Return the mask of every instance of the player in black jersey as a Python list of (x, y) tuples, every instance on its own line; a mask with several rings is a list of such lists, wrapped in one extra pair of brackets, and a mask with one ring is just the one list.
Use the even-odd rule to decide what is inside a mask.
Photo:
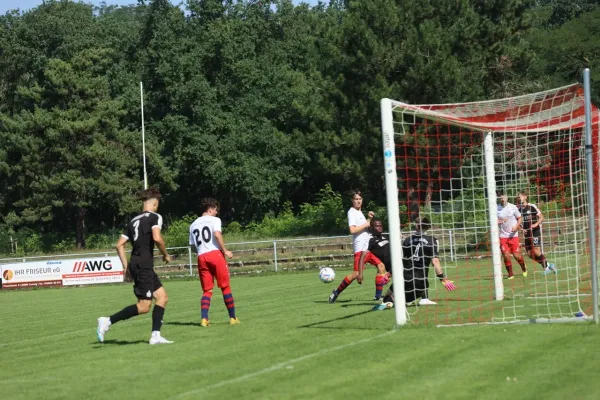
[(528, 202), (528, 196), (525, 192), (520, 192), (517, 197), (517, 204), (520, 204), (519, 210), (523, 218), (522, 227), (524, 234), (526, 251), (531, 259), (537, 262), (543, 267), (546, 274), (557, 272), (556, 266), (552, 263), (548, 262), (541, 250), (542, 242), (541, 228), (540, 226), (544, 220), (544, 216), (536, 205)]
[(369, 230), (372, 236), (369, 241), (368, 251), (362, 251), (359, 261), (359, 269), (357, 278), (357, 282), (362, 285), (364, 267), (368, 254), (371, 253), (375, 256), (375, 260), (379, 261), (376, 266), (378, 273), (382, 278), (376, 281), (376, 292), (373, 300), (380, 300), (382, 297), (383, 288), (389, 281), (391, 274), (391, 258), (389, 246), (389, 238), (387, 235), (383, 235), (383, 225), (381, 220), (377, 219), (371, 219)]
[[(138, 300), (136, 304), (129, 306), (109, 317), (98, 317), (97, 337), (100, 342), (104, 342), (104, 336), (112, 324), (142, 314), (148, 313), (152, 305), (152, 298), (156, 301), (152, 316), (152, 333), (149, 341), (150, 345), (174, 343), (161, 336), (160, 331), (163, 317), (168, 298), (167, 294), (153, 268), (153, 253), (155, 243), (163, 256), (163, 260), (168, 263), (171, 259), (166, 250), (165, 244), (161, 234), (162, 224), (162, 217), (156, 213), (160, 199), (160, 194), (156, 188), (150, 188), (141, 192), (139, 197), (143, 202), (143, 212), (131, 220), (127, 226), (126, 230), (117, 243), (116, 248), (126, 273), (129, 273), (134, 283), (134, 293)], [(128, 264), (124, 246), (129, 240), (132, 244), (132, 253)]]
[[(438, 257), (438, 239), (433, 236), (424, 234), (431, 228), (431, 221), (427, 217), (416, 221), (415, 232), (408, 237), (402, 242), (403, 258), (403, 268), (405, 300), (407, 305), (411, 305), (415, 304), (416, 299), (420, 297), (419, 305), (433, 305), (438, 304), (428, 299), (428, 291), (429, 283), (428, 279), (429, 265), (433, 264), (436, 275), (448, 291), (454, 291), (456, 287), (453, 282), (447, 279), (444, 273)], [(384, 298), (384, 302), (389, 308), (393, 303), (393, 284)]]

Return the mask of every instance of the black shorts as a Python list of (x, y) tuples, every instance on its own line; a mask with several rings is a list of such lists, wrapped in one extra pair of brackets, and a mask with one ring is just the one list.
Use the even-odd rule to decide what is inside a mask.
[(535, 234), (526, 234), (525, 237), (525, 248), (527, 252), (529, 252), (533, 250), (533, 248), (538, 247), (542, 247), (542, 238), (540, 234), (535, 235), (537, 234), (533, 233)]
[(391, 274), (392, 272), (391, 262), (384, 262), (384, 266), (386, 271), (387, 272)]
[(152, 300), (153, 293), (163, 286), (153, 268), (138, 264), (131, 264), (128, 269), (134, 282), (134, 293), (137, 298), (143, 300)]

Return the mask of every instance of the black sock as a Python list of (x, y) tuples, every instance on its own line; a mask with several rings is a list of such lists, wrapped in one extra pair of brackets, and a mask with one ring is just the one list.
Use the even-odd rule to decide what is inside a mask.
[(158, 305), (155, 305), (153, 309), (152, 320), (152, 331), (160, 331), (163, 322), (163, 318), (165, 310), (164, 308)]
[(126, 307), (120, 311), (111, 316), (110, 317), (111, 324), (114, 324), (120, 321), (129, 319), (130, 318), (138, 315), (138, 310), (136, 305), (135, 304)]

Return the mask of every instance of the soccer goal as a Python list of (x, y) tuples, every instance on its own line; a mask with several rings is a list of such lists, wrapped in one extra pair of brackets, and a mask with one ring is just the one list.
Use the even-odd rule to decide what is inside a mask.
[[(384, 161), (395, 295), (396, 321), (399, 326), (409, 321), (419, 324), (441, 326), (530, 322), (576, 321), (597, 319), (597, 279), (593, 278), (596, 255), (594, 216), (598, 217), (598, 143), (599, 111), (589, 103), (589, 95), (579, 83), (542, 92), (504, 99), (458, 104), (412, 105), (388, 99), (381, 100)], [(500, 247), (498, 213), (501, 206), (497, 196), (504, 193), (514, 205), (518, 193), (526, 193), (530, 204), (535, 204), (543, 215), (541, 249), (547, 260), (556, 265), (557, 273), (546, 273), (543, 266), (528, 256), (523, 233), (519, 233), (521, 248), (528, 274), (523, 278), (520, 265), (511, 257), (515, 277), (509, 281)], [(431, 220), (432, 226), (428, 233), (439, 240), (439, 259), (447, 276), (458, 288), (448, 293), (430, 268), (428, 297), (438, 305), (407, 306), (402, 295), (404, 285), (401, 241), (411, 234), (414, 221), (426, 217)]]

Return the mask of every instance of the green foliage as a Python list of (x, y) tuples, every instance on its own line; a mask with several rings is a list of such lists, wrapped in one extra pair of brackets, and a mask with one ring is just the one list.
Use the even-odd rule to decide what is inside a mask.
[(189, 230), (191, 224), (198, 216), (188, 215), (180, 219), (177, 219), (169, 222), (167, 228), (163, 234), (164, 239), (166, 244), (170, 247), (185, 247), (189, 246), (189, 240), (190, 234)]
[(579, 18), (567, 21), (554, 28), (539, 27), (532, 32), (529, 39), (537, 56), (534, 72), (540, 76), (545, 77), (547, 85), (556, 86), (572, 83), (581, 80), (581, 75), (584, 68), (591, 68), (592, 99), (596, 104), (600, 99), (600, 54), (598, 50), (600, 46), (600, 9), (595, 7), (595, 11), (580, 14)]
[(259, 223), (252, 223), (247, 226), (245, 231), (259, 236), (272, 238), (277, 237), (303, 236), (310, 235), (335, 235), (347, 233), (347, 226), (344, 207), (341, 195), (333, 191), (330, 184), (321, 189), (315, 198), (315, 204), (305, 203), (300, 206), (300, 212), (295, 216), (289, 208), (277, 216), (267, 216)]
[(32, 233), (26, 237), (23, 243), (23, 249), (24, 253), (29, 254), (34, 254), (42, 252), (43, 248), (42, 238), (40, 234), (36, 233)]
[[(138, 81), (144, 84), (147, 167), (150, 184), (159, 186), (164, 196), (160, 212), (173, 222), (172, 243), (187, 245), (184, 216), (198, 212), (198, 199), (211, 194), (221, 201), (225, 232), (264, 235), (291, 235), (345, 233), (345, 208), (338, 194), (360, 187), (379, 217), (386, 213), (375, 206), (385, 204), (381, 148), (379, 100), (384, 96), (413, 103), (478, 100), (523, 93), (577, 80), (583, 67), (593, 67), (594, 99), (598, 100), (598, 2), (590, 0), (438, 0), (407, 0), (339, 1), (313, 6), (282, 0), (260, 2), (187, 0), (184, 11), (167, 0), (151, 0), (124, 7), (49, 0), (26, 13), (10, 12), (0, 18), (0, 219), (17, 236), (30, 231), (45, 237), (42, 250), (50, 251), (55, 243), (67, 245), (72, 235), (76, 247), (101, 248), (113, 240), (106, 232), (119, 227), (139, 208), (134, 195), (142, 186)], [(400, 176), (400, 187), (414, 192), (421, 205), (430, 206), (432, 187), (418, 186), (461, 166), (460, 137), (455, 142), (437, 144), (451, 151), (450, 165), (418, 164), (406, 159), (407, 176)], [(421, 154), (437, 160), (440, 151), (431, 142)], [(415, 138), (406, 138), (406, 151), (414, 150)], [(452, 193), (467, 198), (472, 193)]]

